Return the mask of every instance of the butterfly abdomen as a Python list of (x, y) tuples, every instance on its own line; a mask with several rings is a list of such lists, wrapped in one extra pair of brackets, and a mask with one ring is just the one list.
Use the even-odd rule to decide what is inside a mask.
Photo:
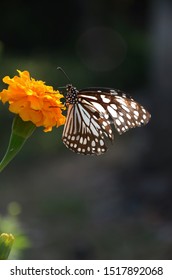
[(70, 104), (76, 104), (78, 103), (78, 99), (77, 96), (78, 90), (70, 84), (66, 86), (67, 95), (66, 96), (66, 106), (68, 106)]

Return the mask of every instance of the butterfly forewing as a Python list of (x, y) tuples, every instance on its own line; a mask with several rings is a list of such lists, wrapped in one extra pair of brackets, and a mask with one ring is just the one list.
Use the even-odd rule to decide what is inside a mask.
[(65, 145), (76, 153), (87, 154), (102, 154), (108, 150), (104, 139), (108, 138), (112, 142), (114, 137), (111, 126), (112, 122), (119, 134), (121, 134), (132, 128), (146, 124), (150, 118), (150, 114), (145, 110), (143, 106), (138, 103), (124, 93), (118, 90), (90, 88), (78, 91), (70, 85), (70, 88), (67, 88), (67, 94), (66, 99), (68, 106), (67, 118), (63, 133), (63, 141)]

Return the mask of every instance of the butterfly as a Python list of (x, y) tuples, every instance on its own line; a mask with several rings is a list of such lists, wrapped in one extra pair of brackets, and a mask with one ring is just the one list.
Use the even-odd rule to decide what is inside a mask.
[(150, 113), (141, 105), (134, 100), (133, 98), (128, 96), (122, 91), (109, 88), (89, 88), (78, 90), (71, 84), (66, 85), (66, 99), (67, 115), (62, 136), (62, 140), (66, 147), (77, 153), (87, 155), (100, 155), (105, 153), (108, 149), (107, 142), (106, 144), (108, 138), (112, 143), (114, 139), (114, 134), (112, 130), (112, 124), (120, 135), (132, 128), (139, 127), (148, 123), (151, 117)]

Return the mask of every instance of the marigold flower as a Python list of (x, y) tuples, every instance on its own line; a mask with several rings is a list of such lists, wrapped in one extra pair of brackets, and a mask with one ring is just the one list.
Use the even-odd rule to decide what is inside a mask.
[(3, 82), (9, 85), (7, 89), (2, 90), (0, 93), (0, 100), (4, 103), (9, 102), (9, 111), (19, 115), (23, 121), (30, 121), (36, 125), (37, 127), (41, 126), (45, 127), (44, 132), (51, 131), (53, 126), (57, 127), (65, 123), (65, 116), (62, 115), (62, 109), (65, 109), (64, 105), (63, 105), (60, 100), (64, 96), (58, 92), (60, 91), (55, 91), (52, 86), (47, 86), (44, 82), (40, 80), (36, 80), (30, 77), (29, 71), (21, 71), (17, 70), (20, 76), (15, 76), (12, 78), (6, 75), (3, 79)]

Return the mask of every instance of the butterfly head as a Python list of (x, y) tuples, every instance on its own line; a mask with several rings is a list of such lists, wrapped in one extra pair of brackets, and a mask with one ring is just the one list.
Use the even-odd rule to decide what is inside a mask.
[(67, 91), (66, 100), (66, 106), (70, 105), (68, 104), (73, 104), (77, 103), (77, 95), (78, 91), (75, 87), (74, 88), (72, 84), (68, 84), (67, 86), (66, 84), (66, 93)]

